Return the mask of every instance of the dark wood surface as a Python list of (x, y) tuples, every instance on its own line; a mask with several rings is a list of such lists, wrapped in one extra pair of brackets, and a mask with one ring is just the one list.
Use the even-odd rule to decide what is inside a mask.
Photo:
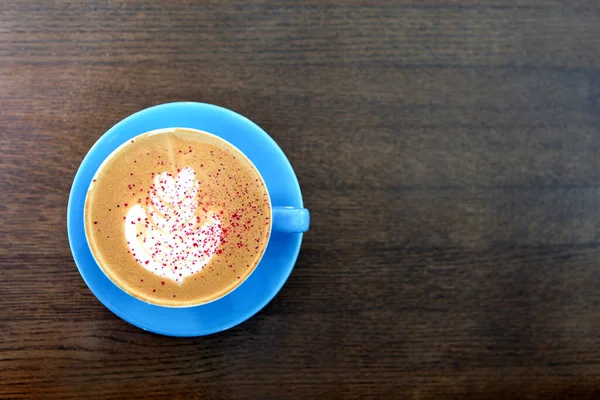
[[(589, 0), (538, 0), (258, 1), (63, 1), (1, 0), (0, 15), (0, 398), (247, 398), (266, 399), (387, 398), (410, 399), (443, 398), (600, 398), (600, 2)], [(87, 150), (104, 131), (129, 114), (152, 105), (179, 100), (202, 101), (222, 105), (248, 116), (268, 131), (288, 155), (297, 173), (313, 220), (295, 270), (279, 295), (257, 316), (226, 332), (203, 338), (176, 339), (143, 332), (116, 317), (96, 300), (76, 271), (66, 237), (66, 205), (72, 179)]]

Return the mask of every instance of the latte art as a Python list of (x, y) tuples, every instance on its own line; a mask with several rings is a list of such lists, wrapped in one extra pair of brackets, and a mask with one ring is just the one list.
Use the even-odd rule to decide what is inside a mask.
[[(199, 182), (195, 179), (196, 173), (192, 168), (186, 167), (174, 178), (172, 174), (166, 172), (156, 175), (146, 197), (148, 206), (147, 210), (140, 204), (133, 205), (127, 213), (124, 223), (125, 235), (131, 254), (142, 267), (155, 274), (181, 284), (185, 278), (203, 270), (217, 250), (221, 239), (222, 229), (221, 220), (215, 212), (206, 212), (203, 219), (197, 215)], [(207, 220), (200, 226), (202, 219)]]

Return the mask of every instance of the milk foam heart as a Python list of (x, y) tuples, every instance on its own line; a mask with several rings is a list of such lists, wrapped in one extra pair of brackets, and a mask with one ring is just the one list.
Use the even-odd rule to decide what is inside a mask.
[(216, 252), (221, 240), (222, 230), (221, 220), (216, 213), (210, 211), (204, 216), (197, 216), (198, 206), (197, 196), (200, 183), (195, 179), (196, 173), (192, 168), (186, 167), (175, 176), (167, 172), (156, 175), (148, 193), (148, 209), (138, 203), (128, 210), (124, 223), (125, 235), (131, 254), (142, 267), (155, 274), (181, 284), (185, 278), (202, 271)]

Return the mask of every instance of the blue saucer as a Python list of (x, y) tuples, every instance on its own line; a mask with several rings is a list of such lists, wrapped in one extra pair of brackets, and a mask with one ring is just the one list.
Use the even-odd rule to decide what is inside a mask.
[(291, 273), (299, 252), (303, 235), (299, 233), (288, 234), (273, 231), (263, 258), (249, 278), (230, 294), (209, 304), (186, 308), (169, 308), (147, 304), (129, 295), (120, 289), (105, 276), (95, 261), (85, 238), (84, 221), (84, 204), (87, 191), (94, 174), (104, 159), (121, 144), (139, 134), (156, 129), (172, 127), (188, 127), (210, 132), (230, 142), (247, 155), (261, 173), (267, 186), (273, 206), (284, 206), (303, 207), (302, 196), (296, 176), (286, 156), (270, 136), (250, 120), (234, 112), (217, 106), (201, 103), (167, 103), (143, 110), (126, 118), (107, 131), (93, 146), (82, 162), (74, 180), (69, 199), (67, 215), (68, 235), (73, 256), (81, 275), (92, 292), (105, 306), (122, 319), (140, 328), (159, 334), (174, 336), (202, 336), (225, 330), (243, 322), (261, 310), (279, 291)]

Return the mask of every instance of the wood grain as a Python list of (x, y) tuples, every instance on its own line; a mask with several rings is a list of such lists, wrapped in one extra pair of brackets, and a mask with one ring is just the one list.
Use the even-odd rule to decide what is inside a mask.
[[(4, 0), (0, 10), (0, 398), (278, 398), (365, 398), (590, 399), (600, 397), (600, 210), (600, 3), (590, 0), (436, 0), (295, 2), (291, 1), (29, 1)], [(205, 101), (237, 110), (265, 128), (287, 153), (296, 171), (313, 220), (295, 270), (280, 294), (257, 316), (226, 332), (203, 338), (175, 339), (146, 333), (120, 320), (93, 298), (73, 264), (66, 235), (66, 205), (72, 179), (84, 155), (101, 134), (125, 116), (151, 105), (180, 100)]]

